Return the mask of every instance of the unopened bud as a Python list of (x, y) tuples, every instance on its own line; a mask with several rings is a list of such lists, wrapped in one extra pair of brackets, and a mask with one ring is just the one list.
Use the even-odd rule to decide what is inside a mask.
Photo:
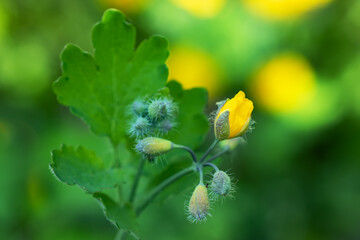
[(142, 101), (141, 101), (135, 100), (137, 101), (134, 101), (132, 105), (132, 109), (135, 114), (139, 116), (143, 116), (146, 113), (147, 109), (148, 106)]
[(231, 180), (229, 176), (223, 171), (216, 171), (213, 177), (211, 184), (211, 191), (216, 194), (223, 196), (224, 196), (228, 195), (231, 191)]
[(177, 107), (176, 106), (171, 100), (167, 99), (156, 99), (151, 102), (148, 107), (148, 116), (153, 120), (160, 121), (167, 118), (173, 118), (177, 111)]
[(173, 145), (171, 141), (165, 139), (153, 137), (148, 137), (138, 141), (135, 147), (137, 151), (145, 155), (150, 157), (154, 157), (165, 153), (172, 149)]
[(190, 200), (188, 209), (189, 213), (189, 215), (188, 219), (193, 222), (201, 221), (205, 221), (210, 207), (207, 188), (202, 184), (200, 183), (195, 189), (192, 195)]
[(219, 143), (222, 148), (225, 149), (229, 149), (231, 151), (235, 149), (237, 149), (235, 148), (241, 144), (244, 144), (246, 142), (244, 138), (234, 138), (232, 139), (228, 139), (224, 140)]
[(165, 134), (169, 132), (173, 127), (174, 124), (170, 121), (169, 120), (165, 120), (161, 122), (158, 125), (158, 129), (161, 134)]
[(138, 117), (131, 127), (130, 131), (131, 135), (132, 135), (138, 138), (140, 137), (144, 137), (144, 136), (148, 135), (150, 128), (151, 124), (150, 124), (149, 120), (143, 117)]

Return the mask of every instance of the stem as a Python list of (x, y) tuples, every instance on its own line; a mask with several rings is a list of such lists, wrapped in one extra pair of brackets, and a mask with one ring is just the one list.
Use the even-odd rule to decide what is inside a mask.
[(231, 149), (227, 147), (228, 148), (226, 148), (222, 151), (214, 155), (207, 160), (206, 163), (209, 163), (213, 161), (217, 158), (226, 153)]
[(132, 236), (134, 239), (139, 240), (141, 239), (136, 235), (136, 234), (131, 231), (127, 231), (123, 229), (119, 229), (115, 237), (115, 240), (125, 240), (128, 236)]
[(185, 150), (190, 153), (190, 154), (192, 158), (195, 163), (197, 162), (197, 158), (193, 150), (188, 147), (181, 145), (173, 144), (173, 147), (176, 148), (182, 149)]
[[(113, 144), (113, 158), (114, 156), (113, 163), (113, 168), (120, 168), (121, 166), (121, 164), (119, 156), (119, 145), (114, 143)], [(120, 183), (117, 188), (118, 198), (119, 198), (119, 202), (121, 202), (122, 194), (123, 196), (122, 191), (122, 186)]]
[(202, 165), (204, 166), (209, 166), (213, 168), (214, 168), (215, 171), (219, 171), (219, 169), (215, 164), (208, 162), (207, 162)]
[(202, 163), (205, 159), (210, 153), (214, 148), (219, 141), (220, 140), (215, 139), (211, 146), (209, 147), (202, 157), (199, 162)]
[(127, 232), (123, 229), (119, 229), (117, 232), (116, 237), (115, 235), (115, 240), (122, 240), (126, 238)]
[(152, 202), (155, 197), (168, 186), (182, 177), (190, 173), (195, 170), (193, 165), (190, 167), (189, 167), (180, 171), (168, 178), (160, 184), (154, 189), (153, 190), (148, 197), (136, 210), (136, 215), (139, 216), (142, 212), (148, 205), (148, 204)]
[(200, 164), (197, 168), (199, 172), (199, 176), (200, 180), (199, 179), (199, 184), (203, 184), (203, 174), (202, 167)]
[(139, 166), (134, 183), (133, 183), (129, 199), (130, 204), (131, 203), (133, 203), (135, 198), (136, 192), (139, 182), (140, 179), (143, 171), (146, 160), (146, 159), (147, 158), (143, 157), (140, 162)]

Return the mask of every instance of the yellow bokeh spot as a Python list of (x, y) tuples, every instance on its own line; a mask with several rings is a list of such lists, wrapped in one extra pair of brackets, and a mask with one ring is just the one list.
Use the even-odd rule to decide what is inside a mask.
[(254, 86), (253, 87), (255, 98), (261, 106), (272, 112), (285, 113), (297, 112), (308, 106), (312, 101), (315, 95), (317, 87), (314, 73), (308, 62), (301, 56), (293, 54), (286, 54), (275, 57), (259, 69), (258, 73), (256, 74), (253, 82)]
[(245, 4), (250, 10), (256, 14), (269, 19), (280, 20), (298, 17), (305, 13), (310, 11), (324, 6), (334, 0), (242, 0)]
[(220, 79), (220, 72), (218, 66), (211, 56), (204, 52), (197, 49), (183, 46), (179, 46), (171, 49), (169, 58), (167, 63), (169, 70), (169, 80), (175, 80), (179, 81), (182, 85), (184, 89), (188, 89), (196, 87), (205, 87), (209, 92), (210, 96), (213, 96), (216, 92), (218, 90), (217, 85)]
[(177, 6), (187, 11), (191, 14), (197, 17), (202, 18), (210, 18), (216, 16), (224, 6), (225, 0), (172, 0), (173, 3)]
[(149, 0), (99, 0), (107, 7), (111, 7), (116, 8), (128, 14), (131, 14), (138, 13), (143, 10), (146, 6)]

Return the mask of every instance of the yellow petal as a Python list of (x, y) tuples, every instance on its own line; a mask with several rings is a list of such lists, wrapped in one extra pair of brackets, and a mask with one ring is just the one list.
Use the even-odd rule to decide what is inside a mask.
[(252, 111), (253, 111), (253, 104), (251, 100), (245, 98), (245, 99), (238, 104), (235, 111), (234, 112), (230, 112), (229, 118), (230, 126), (230, 134), (229, 138), (232, 138), (240, 135), (245, 130), (244, 127), (249, 123)]
[[(244, 133), (248, 126), (250, 121), (252, 111), (254, 107), (252, 101), (246, 98), (244, 92), (239, 91), (233, 99), (227, 100), (225, 104), (221, 108), (215, 119), (215, 128), (216, 128), (217, 123), (219, 116), (229, 110), (229, 117), (228, 117), (230, 132), (228, 138), (233, 138), (239, 136)], [(219, 133), (223, 131), (218, 131)]]

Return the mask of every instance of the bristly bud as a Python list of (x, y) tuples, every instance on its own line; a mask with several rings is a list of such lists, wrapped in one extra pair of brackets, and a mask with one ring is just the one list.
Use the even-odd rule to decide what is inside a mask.
[(137, 137), (135, 138), (140, 138), (148, 135), (150, 130), (151, 125), (148, 119), (143, 117), (138, 117), (131, 127), (130, 129), (130, 133), (131, 135)]
[(141, 153), (148, 157), (148, 159), (154, 159), (154, 157), (158, 156), (165, 153), (169, 151), (173, 148), (173, 143), (170, 141), (165, 139), (153, 137), (148, 137), (138, 141), (135, 147), (136, 150)]
[(173, 122), (172, 124), (172, 122), (168, 120), (165, 120), (161, 122), (158, 125), (158, 130), (160, 134), (165, 134), (167, 133), (173, 128), (174, 124)]
[(169, 118), (173, 118), (175, 114), (176, 116), (177, 111), (177, 107), (176, 106), (171, 100), (165, 98), (163, 99), (158, 99), (151, 101), (151, 102), (148, 107), (148, 115), (150, 119), (156, 121), (160, 121)]
[(189, 203), (188, 210), (189, 214), (188, 219), (193, 222), (201, 222), (206, 221), (207, 216), (209, 213), (210, 205), (208, 196), (208, 192), (206, 186), (201, 183), (196, 186), (196, 187), (192, 195)]
[(230, 177), (223, 171), (216, 171), (213, 177), (211, 184), (211, 189), (212, 193), (222, 196), (226, 196), (231, 193), (232, 190), (231, 181)]
[(138, 116), (144, 116), (146, 114), (148, 106), (142, 101), (137, 100), (133, 102), (132, 107), (133, 112)]

